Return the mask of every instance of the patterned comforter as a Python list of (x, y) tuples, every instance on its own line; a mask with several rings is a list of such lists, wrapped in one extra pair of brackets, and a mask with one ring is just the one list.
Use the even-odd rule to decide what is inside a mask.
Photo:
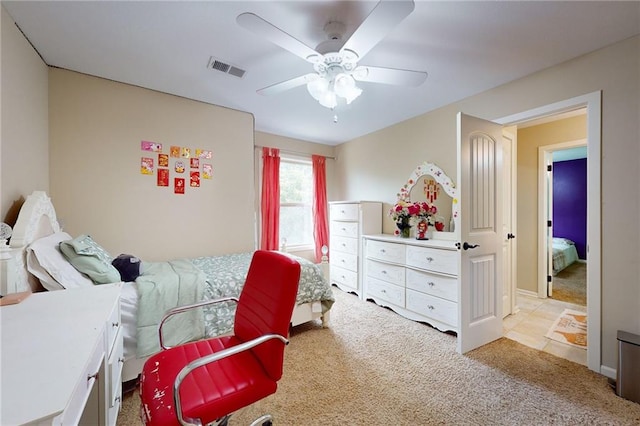
[[(207, 279), (203, 299), (208, 300), (230, 296), (239, 296), (246, 277), (253, 253), (242, 253), (212, 257), (203, 257), (190, 259), (194, 266), (204, 272)], [(299, 257), (288, 254), (301, 264), (301, 273), (298, 290), (297, 305), (315, 301), (321, 301), (323, 313), (329, 310), (335, 300), (330, 287), (318, 265)], [(208, 337), (232, 332), (235, 309), (235, 303), (229, 302), (225, 302), (204, 308), (205, 331)]]

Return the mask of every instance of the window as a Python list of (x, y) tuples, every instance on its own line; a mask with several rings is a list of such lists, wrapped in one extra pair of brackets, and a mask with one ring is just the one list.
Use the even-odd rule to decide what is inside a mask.
[(287, 247), (313, 246), (313, 220), (312, 216), (313, 186), (312, 164), (310, 160), (297, 159), (281, 157), (280, 170), (280, 216), (279, 235), (282, 242), (285, 238)]

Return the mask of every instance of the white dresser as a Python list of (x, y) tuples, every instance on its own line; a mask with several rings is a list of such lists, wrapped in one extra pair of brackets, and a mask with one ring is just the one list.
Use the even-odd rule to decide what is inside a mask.
[(364, 298), (372, 300), (382, 306), (389, 307), (399, 314), (413, 320), (425, 322), (440, 330), (458, 332), (458, 286), (459, 254), (454, 241), (442, 240), (419, 240), (388, 235), (363, 235), (363, 248), (365, 256), (363, 288)]
[(341, 202), (330, 202), (330, 249), (329, 253), (330, 275), (330, 282), (345, 291), (352, 292), (362, 297), (362, 280), (361, 273), (363, 266), (363, 255), (361, 239), (362, 235), (382, 232), (382, 203), (365, 201), (343, 201)]
[(109, 284), (77, 289), (34, 293), (18, 304), (0, 307), (0, 315), (2, 322), (1, 349), (1, 402), (0, 425), (33, 424), (60, 425), (115, 425), (121, 402), (121, 374), (123, 363), (123, 342), (120, 324), (120, 298), (121, 284)]

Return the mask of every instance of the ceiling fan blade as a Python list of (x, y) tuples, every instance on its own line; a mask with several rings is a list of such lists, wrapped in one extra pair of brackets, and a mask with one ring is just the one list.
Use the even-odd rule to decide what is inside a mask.
[(321, 77), (315, 73), (310, 73), (298, 77), (274, 84), (258, 90), (257, 93), (265, 96), (269, 95), (278, 94), (290, 89), (307, 84), (308, 83)]
[(428, 74), (425, 72), (399, 69), (365, 66), (359, 66), (353, 71), (352, 76), (359, 81), (379, 83), (394, 85), (409, 86), (418, 86), (426, 80)]
[(360, 60), (393, 29), (398, 24), (408, 16), (414, 9), (416, 4), (411, 0), (405, 1), (381, 0), (375, 7), (365, 20), (347, 41), (341, 49), (341, 51), (348, 50), (356, 53)]
[[(301, 58), (310, 62), (316, 62), (320, 54), (303, 43), (255, 14), (247, 12), (241, 14), (236, 18), (236, 22), (241, 26), (268, 40), (282, 48), (292, 53)], [(309, 58), (316, 58), (314, 61)]]

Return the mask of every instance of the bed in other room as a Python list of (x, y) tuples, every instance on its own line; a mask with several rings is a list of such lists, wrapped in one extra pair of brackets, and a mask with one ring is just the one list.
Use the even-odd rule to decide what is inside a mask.
[(553, 253), (552, 257), (553, 259), (553, 274), (554, 276), (578, 260), (578, 253), (573, 240), (559, 237), (554, 237), (552, 241)]

